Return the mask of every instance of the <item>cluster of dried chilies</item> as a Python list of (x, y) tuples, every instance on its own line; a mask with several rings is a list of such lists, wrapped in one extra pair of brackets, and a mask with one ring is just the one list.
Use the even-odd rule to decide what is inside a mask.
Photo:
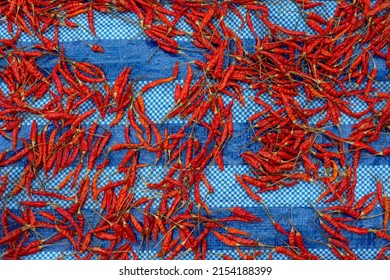
[[(1, 70), (0, 77), (6, 89), (0, 92), (0, 134), (6, 146), (0, 149), (0, 197), (2, 201), (0, 242), (2, 259), (19, 259), (56, 246), (66, 240), (71, 247), (72, 257), (80, 259), (138, 259), (138, 250), (143, 246), (157, 248), (154, 258), (176, 259), (190, 252), (195, 259), (211, 258), (207, 245), (210, 238), (234, 248), (242, 259), (255, 259), (264, 252), (281, 254), (293, 259), (321, 259), (306, 243), (315, 241), (340, 259), (355, 259), (359, 257), (350, 246), (350, 235), (365, 235), (389, 241), (388, 227), (390, 200), (379, 177), (373, 191), (361, 197), (356, 197), (357, 171), (363, 153), (377, 158), (390, 156), (390, 147), (373, 147), (390, 128), (390, 93), (379, 91), (376, 85), (379, 60), (384, 70), (390, 69), (390, 5), (389, 1), (339, 0), (333, 16), (325, 18), (319, 11), (323, 4), (306, 0), (293, 0), (307, 26), (305, 31), (290, 30), (271, 21), (267, 2), (251, 0), (199, 1), (174, 0), (164, 3), (155, 0), (99, 1), (33, 1), (0, 1), (0, 13), (4, 20), (0, 28), (7, 28), (10, 39), (0, 39)], [(132, 66), (125, 67), (114, 81), (108, 81), (102, 67), (87, 61), (75, 61), (67, 56), (59, 37), (61, 29), (80, 28), (75, 17), (87, 15), (90, 33), (95, 36), (95, 13), (105, 14), (134, 13), (144, 34), (164, 51), (174, 55), (186, 54), (176, 38), (189, 38), (195, 47), (204, 52), (204, 60), (192, 60), (183, 67), (176, 63), (172, 72), (139, 88), (131, 76)], [(256, 111), (248, 120), (252, 142), (257, 144), (256, 148), (249, 148), (240, 155), (250, 169), (250, 174), (235, 174), (236, 181), (259, 206), (285, 243), (280, 245), (266, 244), (241, 228), (256, 222), (261, 229), (263, 220), (256, 214), (236, 205), (216, 214), (206, 200), (218, 186), (210, 184), (205, 171), (214, 164), (224, 171), (223, 151), (228, 142), (235, 136), (232, 107), (237, 103), (245, 110), (247, 97), (256, 105)], [(320, 208), (310, 203), (316, 218), (313, 228), (324, 236), (321, 240), (307, 240), (292, 222), (288, 227), (276, 219), (261, 197), (261, 193), (294, 187), (298, 182), (308, 182), (324, 190), (315, 202), (327, 205)], [(180, 70), (186, 71), (185, 80), (170, 93), (175, 104), (164, 120), (181, 118), (183, 125), (175, 131), (149, 117), (144, 95), (152, 94), (154, 87), (176, 81)], [(163, 165), (166, 172), (159, 182), (149, 182), (140, 176), (140, 169)], [(239, 34), (242, 28), (248, 28), (256, 43), (248, 48)], [(21, 48), (20, 37), (24, 34), (34, 37), (36, 44)], [(53, 68), (47, 69), (40, 63), (44, 57), (54, 57), (57, 62)], [(342, 127), (347, 116), (354, 124), (347, 136)], [(153, 166), (140, 160), (142, 152), (154, 158)], [(241, 22), (239, 31), (229, 27), (228, 18)], [(383, 246), (376, 258), (387, 259), (388, 246)], [(102, 46), (93, 43), (91, 50), (98, 53), (105, 52)], [(11, 178), (12, 169), (22, 167), (17, 179)], [(379, 218), (380, 226), (367, 226), (367, 221)], [(88, 200), (95, 205), (95, 212), (85, 210)], [(259, 23), (268, 31), (266, 36), (259, 36)], [(118, 127), (123, 137), (120, 143), (113, 131)], [(356, 102), (364, 103), (362, 111), (356, 110)], [(253, 96), (245, 97), (243, 91), (250, 89)], [(99, 121), (112, 118), (108, 127)], [(93, 104), (93, 109), (85, 109), (87, 104)], [(106, 174), (114, 166), (114, 174)], [(9, 207), (16, 200), (18, 207)], [(19, 134), (29, 128), (27, 135)], [(189, 29), (181, 28), (185, 22)]]

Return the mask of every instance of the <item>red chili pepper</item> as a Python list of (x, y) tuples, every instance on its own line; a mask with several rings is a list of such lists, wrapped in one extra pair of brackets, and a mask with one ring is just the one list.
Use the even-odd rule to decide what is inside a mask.
[(170, 82), (176, 79), (178, 75), (179, 70), (179, 66), (178, 62), (176, 62), (173, 71), (172, 76), (167, 78), (163, 78), (152, 82), (144, 86), (141, 90), (141, 94), (142, 94), (154, 87), (155, 87), (161, 84)]

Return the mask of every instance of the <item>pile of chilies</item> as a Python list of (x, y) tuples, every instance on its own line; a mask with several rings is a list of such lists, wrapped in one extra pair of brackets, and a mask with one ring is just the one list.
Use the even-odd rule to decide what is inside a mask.
[[(3, 60), (0, 77), (8, 89), (0, 92), (0, 135), (9, 145), (0, 149), (0, 197), (3, 204), (1, 213), (0, 244), (2, 259), (20, 259), (65, 242), (72, 258), (81, 259), (138, 259), (138, 251), (144, 244), (158, 251), (152, 258), (173, 259), (192, 253), (195, 259), (212, 258), (208, 251), (208, 239), (215, 238), (224, 244), (235, 248), (242, 259), (255, 259), (264, 252), (282, 254), (292, 259), (321, 259), (307, 247), (307, 242), (318, 242), (339, 259), (358, 259), (349, 242), (350, 235), (374, 235), (379, 239), (390, 240), (388, 229), (390, 199), (384, 190), (384, 184), (379, 177), (373, 191), (356, 199), (357, 171), (362, 154), (386, 158), (390, 153), (390, 146), (375, 150), (371, 145), (390, 129), (390, 93), (379, 92), (375, 85), (377, 60), (386, 60), (385, 66), (390, 70), (390, 2), (378, 0), (373, 3), (369, 0), (339, 1), (332, 17), (326, 18), (314, 10), (324, 5), (307, 0), (294, 0), (308, 27), (307, 31), (291, 30), (271, 22), (266, 2), (249, 0), (211, 1), (171, 1), (139, 0), (117, 1), (12, 0), (0, 2), (0, 13), (12, 39), (0, 39), (0, 54)], [(179, 73), (179, 63), (175, 64), (173, 72), (140, 88), (130, 77), (132, 68), (126, 66), (112, 85), (107, 81), (104, 71), (98, 66), (86, 61), (75, 61), (65, 55), (65, 51), (58, 40), (61, 28), (79, 28), (74, 17), (87, 15), (90, 32), (95, 36), (94, 17), (95, 13), (135, 13), (142, 31), (164, 51), (176, 55), (186, 53), (177, 42), (178, 37), (190, 38), (193, 44), (205, 53), (205, 59), (187, 63), (185, 80), (172, 91), (174, 106), (164, 120), (180, 118), (185, 121), (180, 129), (172, 131), (148, 118), (144, 98), (154, 87), (175, 81)], [(232, 106), (236, 103), (245, 108), (244, 89), (251, 89), (255, 94), (250, 97), (260, 108), (249, 119), (251, 139), (257, 146), (242, 153), (241, 157), (251, 170), (250, 174), (236, 174), (236, 180), (246, 192), (263, 210), (285, 244), (279, 245), (264, 244), (248, 232), (231, 225), (263, 222), (262, 218), (236, 205), (215, 214), (206, 201), (215, 190), (206, 177), (206, 169), (213, 164), (224, 170), (223, 149), (234, 135)], [(315, 229), (321, 232), (323, 239), (308, 241), (292, 223), (287, 227), (275, 219), (260, 196), (261, 192), (274, 192), (286, 187), (290, 188), (303, 181), (323, 190), (316, 203), (325, 203), (326, 208), (312, 207), (316, 215)], [(166, 171), (161, 182), (149, 182), (139, 176), (140, 170), (149, 166), (139, 160), (142, 152), (154, 155), (155, 165), (163, 163)], [(242, 28), (249, 28), (256, 42), (250, 49), (245, 49), (242, 38), (225, 23), (228, 18), (239, 20)], [(356, 120), (349, 135), (343, 135), (341, 125), (345, 116)], [(23, 32), (34, 37), (38, 43), (22, 48), (19, 39)], [(43, 68), (39, 60), (52, 56), (58, 60), (52, 69)], [(112, 137), (114, 127), (121, 128), (124, 141), (118, 144)], [(268, 30), (268, 35), (261, 38), (255, 22), (261, 22)], [(381, 224), (374, 227), (365, 227), (363, 222), (380, 217)], [(112, 160), (120, 158), (113, 174), (106, 174)], [(12, 169), (22, 166), (24, 171), (15, 179), (11, 179)], [(383, 246), (376, 259), (387, 259), (388, 246)], [(92, 199), (95, 206), (95, 213), (86, 212), (86, 203)], [(364, 111), (354, 110), (353, 101), (364, 102)], [(109, 127), (100, 124), (99, 119), (112, 118)], [(100, 45), (90, 45), (93, 52), (105, 52)], [(191, 31), (179, 29), (182, 21), (191, 27)], [(206, 140), (200, 142), (199, 131), (206, 131)], [(94, 103), (94, 109), (85, 110), (85, 104)], [(9, 206), (16, 201), (18, 210)], [(230, 255), (224, 254), (220, 258), (231, 259)], [(122, 180), (112, 179), (119, 174)], [(26, 135), (18, 134), (29, 129)]]

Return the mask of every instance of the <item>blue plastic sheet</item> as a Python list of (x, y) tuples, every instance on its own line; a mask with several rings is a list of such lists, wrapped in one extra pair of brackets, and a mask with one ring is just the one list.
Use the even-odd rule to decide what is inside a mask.
[[(140, 27), (124, 20), (126, 18), (137, 19), (131, 14), (107, 15), (96, 13), (97, 40), (86, 29), (80, 28), (74, 30), (60, 29), (60, 41), (64, 46), (67, 56), (76, 61), (88, 61), (101, 66), (111, 84), (125, 66), (133, 67), (131, 77), (138, 80), (136, 85), (139, 89), (148, 82), (164, 77), (171, 73), (176, 60), (180, 65), (179, 79), (174, 83), (154, 88), (144, 96), (148, 115), (162, 129), (166, 128), (170, 131), (177, 131), (184, 120), (175, 119), (159, 125), (173, 104), (172, 92), (176, 82), (181, 82), (186, 72), (185, 63), (196, 59), (204, 59), (204, 53), (194, 47), (187, 38), (180, 38), (179, 43), (188, 55), (171, 55), (164, 52), (152, 41), (144, 36)], [(271, 245), (285, 245), (277, 236), (271, 223), (260, 206), (250, 199), (234, 178), (235, 173), (241, 174), (251, 172), (239, 155), (246, 150), (256, 150), (256, 145), (250, 145), (251, 132), (247, 119), (259, 108), (248, 98), (245, 109), (238, 103), (233, 106), (234, 136), (224, 150), (225, 169), (222, 173), (214, 163), (206, 169), (206, 175), (216, 192), (208, 197), (207, 202), (213, 211), (234, 206), (242, 206), (262, 218), (265, 222), (248, 224), (236, 223), (231, 226), (248, 231), (261, 242)], [(308, 206), (308, 201), (314, 201), (322, 191), (320, 184), (300, 183), (292, 189), (284, 188), (277, 192), (265, 193), (262, 196), (274, 217), (288, 228), (290, 218), (306, 238), (307, 245), (310, 250), (325, 259), (335, 258), (328, 249), (314, 240), (320, 240), (321, 236), (315, 222), (315, 212)], [(357, 197), (375, 190), (375, 180), (372, 174), (385, 179), (389, 174), (389, 158), (373, 157), (364, 153), (358, 171), (358, 185), (356, 191)], [(269, 4), (271, 21), (294, 30), (308, 30), (299, 13), (297, 6), (291, 1)], [(372, 259), (383, 245), (385, 241), (375, 239), (374, 235), (359, 236), (349, 235), (351, 247), (361, 259)], [(63, 253), (71, 253), (70, 242), (64, 241), (53, 246), (49, 246), (36, 255), (29, 256), (25, 259), (56, 259)], [(226, 253), (237, 258), (237, 252), (217, 240), (214, 236), (210, 236), (208, 259), (220, 258), (219, 254)], [(229, 26), (235, 28), (244, 41), (244, 47), (251, 52), (255, 42), (246, 26), (243, 30), (238, 30), (240, 22), (235, 16), (231, 15), (226, 19)], [(161, 162), (154, 168), (143, 168), (139, 176), (157, 182), (162, 178), (163, 167)], [(382, 60), (378, 60), (378, 88), (388, 89), (390, 84), (386, 79), (388, 72)], [(143, 259), (153, 258), (158, 249), (152, 243), (149, 247), (144, 244), (136, 250)], [(113, 135), (112, 142), (123, 142), (124, 121), (111, 129)], [(11, 180), (19, 177), (23, 169), (23, 162), (9, 170), (1, 169), (1, 175), (9, 171)], [(39, 60), (41, 67), (50, 71), (57, 61), (56, 56)], [(328, 1), (325, 6), (318, 8), (322, 14), (332, 15), (336, 1)], [(94, 220), (96, 205), (89, 199), (84, 214)], [(351, 125), (357, 121), (345, 118), (341, 127), (342, 133), (349, 134)], [(105, 49), (105, 53), (101, 54), (91, 52), (87, 44), (97, 43)], [(154, 164), (154, 157), (146, 153), (141, 153), (139, 161), (143, 163)], [(113, 173), (121, 157), (111, 159), (110, 165), (104, 173)], [(54, 179), (46, 184), (55, 186), (70, 170), (64, 170)], [(254, 18), (255, 27), (259, 34), (266, 35), (266, 27)], [(32, 119), (26, 118), (25, 123), (20, 135), (27, 137)], [(205, 141), (207, 132), (198, 127), (196, 134), (200, 141)], [(10, 141), (0, 137), (1, 150), (10, 148)], [(87, 26), (86, 16), (79, 16), (74, 20), (82, 26)], [(98, 121), (102, 126), (108, 129), (113, 117)], [(364, 222), (363, 226), (376, 227), (378, 220), (374, 219)], [(34, 41), (24, 34), (22, 38), (24, 47), (29, 45)], [(4, 24), (0, 28), (0, 37), (9, 37)], [(10, 200), (7, 207), (18, 209), (17, 201)], [(146, 189), (141, 180), (137, 180), (137, 185), (140, 191)], [(189, 253), (178, 256), (182, 259), (191, 259), (193, 254)], [(92, 107), (93, 103), (87, 103), (82, 106), (85, 111)], [(46, 124), (37, 116), (37, 123), (42, 127)], [(245, 91), (244, 96), (249, 97), (253, 93)], [(96, 119), (97, 115), (89, 117), (90, 122)], [(266, 253), (259, 258), (269, 258)], [(186, 28), (186, 23), (180, 22), (181, 26)], [(121, 175), (116, 175), (112, 178), (119, 179)], [(382, 139), (381, 145), (388, 139)], [(278, 254), (275, 258), (284, 258)], [(140, 197), (142, 193), (135, 194)]]

